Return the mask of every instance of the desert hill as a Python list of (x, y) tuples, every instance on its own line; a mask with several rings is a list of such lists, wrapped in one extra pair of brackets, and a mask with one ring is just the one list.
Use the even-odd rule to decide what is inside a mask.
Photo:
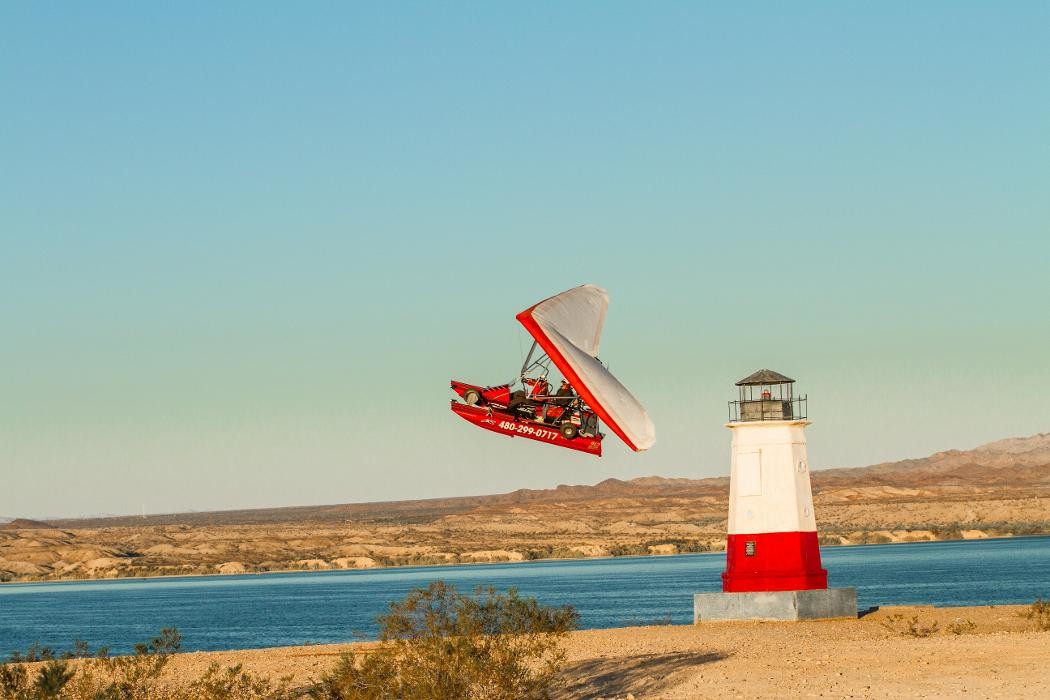
[(251, 509), (224, 511), (179, 513), (141, 516), (120, 516), (49, 520), (45, 527), (71, 528), (109, 526), (174, 525), (257, 525), (301, 522), (307, 520), (314, 522), (338, 522), (349, 521), (407, 524), (429, 522), (445, 516), (472, 511), (477, 508), (522, 505), (536, 502), (626, 496), (643, 496), (676, 494), (717, 493), (728, 489), (728, 477), (703, 479), (669, 478), (651, 476), (625, 480), (610, 478), (593, 485), (562, 485), (549, 489), (519, 489), (505, 494), (349, 504)]
[(16, 518), (0, 525), (0, 529), (14, 530), (35, 529), (52, 529), (53, 526), (44, 522), (22, 518)]
[[(687, 479), (652, 476), (627, 480), (609, 479), (593, 485), (561, 485), (551, 489), (523, 489), (504, 494), (410, 501), (314, 506), (39, 522), (19, 520), (0, 527), (0, 580), (246, 572), (291, 569), (363, 568), (389, 565), (508, 561), (548, 558), (653, 554), (715, 550), (723, 547), (729, 478)], [(817, 470), (812, 473), (816, 513), (824, 544), (841, 544), (1050, 533), (1050, 432), (1027, 437), (1001, 440), (967, 451), (951, 450), (925, 457), (863, 467)]]

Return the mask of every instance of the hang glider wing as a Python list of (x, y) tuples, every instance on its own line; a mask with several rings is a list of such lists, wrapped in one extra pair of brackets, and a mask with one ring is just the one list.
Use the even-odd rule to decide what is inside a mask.
[(655, 428), (643, 406), (598, 359), (601, 334), (608, 305), (608, 296), (605, 290), (593, 285), (582, 285), (542, 301), (515, 316), (600, 419), (634, 451), (649, 449), (655, 442)]

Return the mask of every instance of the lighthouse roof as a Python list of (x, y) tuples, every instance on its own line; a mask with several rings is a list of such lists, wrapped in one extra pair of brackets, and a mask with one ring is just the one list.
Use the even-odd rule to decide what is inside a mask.
[(749, 386), (766, 385), (786, 383), (794, 383), (794, 380), (779, 373), (768, 369), (760, 369), (752, 374), (736, 382), (736, 386)]

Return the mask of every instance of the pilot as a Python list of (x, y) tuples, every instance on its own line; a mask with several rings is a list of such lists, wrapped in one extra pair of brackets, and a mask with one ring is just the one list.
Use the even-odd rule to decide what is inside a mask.
[(519, 409), (528, 405), (528, 401), (524, 390), (519, 390), (511, 393), (509, 399), (507, 408), (512, 414), (516, 414)]
[(575, 393), (571, 386), (567, 380), (563, 379), (559, 388), (557, 392), (556, 396), (562, 398), (570, 398), (575, 396)]

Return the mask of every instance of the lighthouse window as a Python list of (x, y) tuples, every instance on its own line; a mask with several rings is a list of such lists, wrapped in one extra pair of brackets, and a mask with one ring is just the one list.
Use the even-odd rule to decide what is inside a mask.
[(762, 496), (761, 452), (757, 450), (753, 451), (743, 451), (738, 454), (737, 472), (738, 482), (739, 496)]
[(756, 541), (745, 541), (745, 555), (750, 557), (755, 556), (756, 550)]
[(803, 461), (799, 461), (798, 464), (797, 469), (799, 473), (802, 473), (806, 471), (806, 463)]

